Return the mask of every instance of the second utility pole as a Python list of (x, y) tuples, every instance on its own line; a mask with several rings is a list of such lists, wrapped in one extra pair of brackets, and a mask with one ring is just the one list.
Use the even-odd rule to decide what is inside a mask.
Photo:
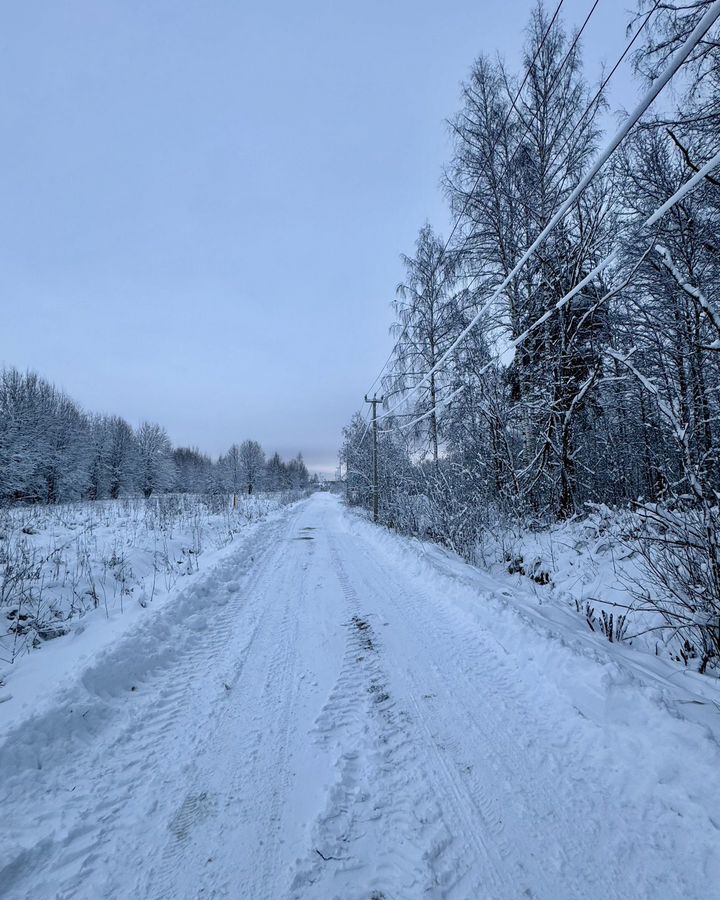
[(378, 495), (378, 457), (377, 434), (377, 419), (376, 410), (377, 404), (383, 402), (383, 397), (378, 398), (374, 394), (372, 399), (368, 399), (367, 395), (365, 395), (365, 402), (372, 405), (373, 429), (373, 519), (376, 523), (378, 519), (379, 502)]

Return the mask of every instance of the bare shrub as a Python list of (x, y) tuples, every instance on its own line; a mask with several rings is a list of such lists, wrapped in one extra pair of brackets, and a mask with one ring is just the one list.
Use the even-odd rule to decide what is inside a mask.
[(718, 509), (705, 504), (690, 505), (679, 501), (673, 506), (643, 505), (638, 510), (639, 527), (633, 535), (628, 536), (627, 541), (641, 555), (645, 576), (642, 580), (636, 579), (629, 586), (632, 594), (645, 609), (657, 612), (663, 620), (657, 629), (662, 632), (677, 658), (688, 665), (690, 660), (697, 660), (698, 671), (702, 673), (720, 665), (720, 557), (718, 551), (720, 516)]

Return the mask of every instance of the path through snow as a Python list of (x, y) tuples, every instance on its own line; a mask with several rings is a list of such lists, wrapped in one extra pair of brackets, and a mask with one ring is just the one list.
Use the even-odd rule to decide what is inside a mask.
[(709, 896), (708, 887), (720, 883), (719, 750), (709, 727), (673, 715), (626, 677), (618, 663), (578, 653), (443, 572), (412, 564), (414, 547), (355, 519), (335, 498), (320, 493), (260, 527), (250, 539), (85, 670), (55, 708), (14, 728), (0, 746), (3, 830), (0, 846), (0, 896), (15, 898), (247, 898), (251, 900), (380, 900), (514, 898), (554, 900)]

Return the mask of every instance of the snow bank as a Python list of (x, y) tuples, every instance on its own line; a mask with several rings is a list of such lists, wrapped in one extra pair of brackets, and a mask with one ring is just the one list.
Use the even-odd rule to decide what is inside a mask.
[[(596, 689), (603, 705), (608, 702), (608, 688), (613, 682), (632, 686), (679, 717), (692, 719), (712, 729), (720, 742), (720, 679), (714, 675), (702, 675), (685, 664), (672, 645), (664, 646), (652, 629), (658, 618), (653, 612), (635, 611), (631, 587), (643, 581), (642, 561), (620, 537), (628, 529), (628, 520), (604, 507), (585, 520), (568, 522), (540, 532), (493, 533), (482, 550), (488, 565), (474, 567), (448, 549), (437, 544), (402, 536), (368, 522), (361, 516), (351, 516), (352, 526), (374, 541), (395, 560), (400, 553), (405, 567), (424, 583), (440, 576), (451, 579), (434, 586), (445, 594), (451, 584), (453, 601), (485, 628), (491, 622), (501, 641), (518, 642), (517, 618), (536, 635), (552, 639), (536, 649), (538, 677), (552, 675), (565, 691), (570, 685), (563, 662), (568, 650), (602, 664), (605, 682)], [(609, 640), (602, 627), (602, 612), (628, 614), (623, 640)], [(592, 612), (592, 623), (588, 619), (588, 603)]]

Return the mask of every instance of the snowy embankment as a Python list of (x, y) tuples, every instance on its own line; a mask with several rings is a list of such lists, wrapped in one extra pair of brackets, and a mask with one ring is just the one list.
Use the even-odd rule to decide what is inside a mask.
[[(376, 540), (400, 553), (411, 570), (422, 577), (439, 571), (470, 591), (469, 595), (460, 591), (454, 599), (471, 612), (492, 610), (509, 612), (544, 637), (603, 663), (611, 661), (647, 680), (648, 685), (683, 694), (682, 701), (712, 706), (711, 719), (720, 721), (720, 680), (716, 669), (703, 676), (678, 651), (679, 641), (667, 639), (669, 629), (658, 630), (662, 621), (657, 611), (649, 609), (639, 598), (652, 589), (639, 554), (626, 539), (628, 520), (604, 507), (587, 519), (568, 522), (537, 532), (489, 534), (485, 546), (479, 549), (477, 565), (470, 565), (450, 550), (431, 542), (402, 537), (380, 527)], [(373, 527), (363, 515), (354, 516), (358, 528)], [(614, 631), (608, 630), (611, 615)]]
[[(663, 557), (662, 532), (641, 513), (628, 510), (612, 510), (601, 504), (584, 518), (571, 520), (537, 531), (500, 530), (487, 534), (476, 555), (477, 565), (512, 591), (514, 596), (527, 598), (524, 605), (543, 621), (557, 624), (564, 623), (575, 632), (578, 628), (583, 637), (595, 636), (590, 645), (609, 643), (617, 653), (639, 666), (699, 685), (705, 682), (696, 676), (701, 666), (700, 640), (690, 612), (694, 598), (689, 590), (686, 597), (672, 596), (672, 589), (694, 575), (680, 568), (674, 573), (678, 581), (673, 587), (666, 579), (666, 569), (673, 563), (685, 563), (678, 555)], [(720, 671), (712, 659), (707, 670), (712, 692)], [(695, 623), (705, 622), (698, 609)], [(718, 626), (712, 618), (707, 629)]]
[(197, 578), (198, 573), (214, 566), (260, 523), (297, 497), (290, 494), (268, 494), (241, 497), (235, 509), (228, 498), (176, 495), (44, 506), (17, 507), (0, 511), (0, 723), (6, 727), (52, 704), (52, 694), (70, 681), (99, 654), (117, 642), (130, 629), (137, 628)]
[[(381, 528), (376, 539), (396, 552), (400, 547), (406, 564), (423, 578), (439, 571), (471, 591), (458, 593), (457, 599), (468, 613), (485, 617), (495, 609), (499, 625), (510, 612), (508, 640), (512, 640), (518, 617), (546, 640), (541, 656), (550, 664), (543, 672), (564, 678), (559, 660), (549, 661), (559, 644), (611, 668), (605, 671), (606, 680), (626, 680), (675, 711), (711, 725), (720, 739), (720, 681), (717, 668), (704, 675), (697, 672), (697, 660), (683, 656), (683, 641), (644, 599), (656, 589), (633, 534), (638, 520), (632, 512), (614, 511), (600, 505), (591, 515), (537, 531), (499, 530), (487, 534), (483, 545), (478, 547), (475, 566), (436, 543), (401, 537)], [(358, 527), (372, 527), (362, 514), (354, 516)]]

